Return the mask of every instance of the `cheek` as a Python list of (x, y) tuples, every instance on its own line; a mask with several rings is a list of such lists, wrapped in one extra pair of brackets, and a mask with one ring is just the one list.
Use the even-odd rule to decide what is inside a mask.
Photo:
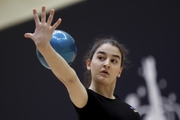
[(113, 73), (117, 75), (119, 74), (120, 70), (119, 66), (118, 68), (115, 69)]
[(96, 65), (93, 61), (93, 63), (91, 63), (91, 71), (96, 71), (98, 68), (97, 63)]
[(95, 63), (97, 62), (95, 61), (91, 63), (91, 72), (95, 73), (96, 72), (101, 69), (101, 65), (99, 63)]

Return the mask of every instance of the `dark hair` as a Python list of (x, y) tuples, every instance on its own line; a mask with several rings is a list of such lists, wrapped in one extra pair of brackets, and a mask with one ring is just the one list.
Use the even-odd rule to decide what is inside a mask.
[[(85, 64), (88, 59), (92, 60), (94, 54), (99, 47), (104, 44), (108, 43), (118, 48), (122, 56), (121, 67), (123, 67), (123, 69), (128, 67), (127, 66), (127, 65), (129, 62), (128, 58), (127, 60), (127, 55), (129, 52), (127, 48), (125, 47), (126, 46), (118, 42), (115, 38), (111, 36), (112, 37), (99, 37), (95, 39), (94, 43), (86, 53), (83, 60), (84, 60), (84, 62)], [(88, 70), (87, 69), (84, 73), (84, 80), (83, 84), (88, 88), (90, 86), (91, 80), (91, 72)]]

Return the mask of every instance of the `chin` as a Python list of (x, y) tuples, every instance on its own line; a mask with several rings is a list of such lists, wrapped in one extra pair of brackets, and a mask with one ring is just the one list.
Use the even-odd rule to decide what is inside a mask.
[(105, 77), (101, 77), (95, 80), (97, 81), (97, 82), (103, 85), (108, 85), (112, 83), (113, 82), (109, 80), (109, 79)]

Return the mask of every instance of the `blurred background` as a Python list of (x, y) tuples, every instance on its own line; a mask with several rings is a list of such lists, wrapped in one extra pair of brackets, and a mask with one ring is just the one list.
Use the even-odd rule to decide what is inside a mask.
[(0, 120), (60, 120), (77, 120), (76, 114), (65, 88), (59, 80), (54, 76), (50, 70), (42, 66), (36, 55), (36, 49), (34, 43), (29, 39), (24, 38), (24, 33), (29, 32), (33, 32), (35, 27), (32, 12), (32, 8), (37, 8), (39, 14), (42, 5), (46, 5), (48, 12), (52, 7), (56, 10), (54, 22), (59, 18), (63, 20), (61, 24), (57, 29), (66, 31), (75, 39), (77, 47), (77, 55), (75, 60), (71, 66), (75, 69), (79, 78), (83, 81), (84, 64), (82, 60), (85, 51), (94, 38), (99, 35), (111, 35), (116, 37), (121, 43), (125, 44), (130, 51), (129, 57), (132, 64), (130, 68), (123, 71), (121, 78), (118, 80), (115, 92), (118, 95), (124, 100), (135, 107), (141, 115), (143, 120), (180, 120), (180, 91), (179, 87), (180, 83), (179, 78), (180, 56), (179, 57), (180, 48), (178, 45), (180, 37), (180, 13), (179, 4), (177, 0), (167, 1), (157, 1), (153, 0), (149, 1), (118, 0), (114, 1), (110, 0), (58, 0), (45, 1), (39, 0), (38, 2), (34, 0), (29, 1), (15, 0), (1, 0), (0, 3), (0, 61), (1, 65), (0, 92)]

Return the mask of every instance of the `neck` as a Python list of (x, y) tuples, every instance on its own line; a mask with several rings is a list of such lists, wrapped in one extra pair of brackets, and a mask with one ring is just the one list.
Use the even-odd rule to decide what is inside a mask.
[(92, 80), (92, 81), (89, 88), (90, 89), (99, 94), (103, 96), (111, 99), (115, 99), (114, 94), (115, 87), (115, 83), (114, 83), (111, 85), (104, 85), (97, 83)]

